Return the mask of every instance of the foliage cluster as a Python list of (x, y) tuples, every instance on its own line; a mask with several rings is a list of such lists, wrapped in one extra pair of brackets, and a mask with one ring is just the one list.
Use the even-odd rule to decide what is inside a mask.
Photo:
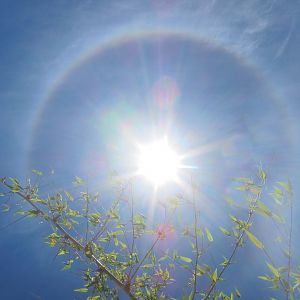
[[(186, 300), (201, 299), (218, 299), (231, 300), (243, 297), (233, 282), (227, 282), (226, 291), (220, 283), (225, 280), (226, 271), (235, 261), (237, 252), (251, 242), (265, 257), (269, 273), (258, 277), (264, 282), (268, 282), (272, 288), (278, 290), (278, 297), (285, 295), (286, 300), (300, 298), (300, 268), (295, 267), (292, 260), (293, 192), (290, 182), (278, 182), (266, 196), (267, 175), (260, 167), (255, 178), (239, 178), (235, 180), (236, 188), (244, 198), (243, 205), (226, 196), (225, 200), (235, 213), (229, 216), (231, 226), (220, 226), (220, 233), (232, 248), (217, 264), (213, 264), (207, 257), (217, 237), (202, 220), (198, 203), (198, 189), (195, 183), (191, 184), (191, 197), (176, 195), (162, 204), (165, 211), (163, 223), (155, 224), (140, 212), (133, 191), (134, 185), (132, 179), (122, 179), (116, 176), (112, 178), (115, 196), (113, 201), (106, 201), (97, 193), (90, 193), (82, 178), (76, 177), (73, 184), (76, 188), (75, 192), (65, 190), (46, 195), (41, 189), (40, 180), (36, 180), (34, 184), (29, 180), (22, 184), (15, 178), (1, 178), (3, 191), (0, 195), (2, 199), (2, 211), (7, 212), (12, 211), (19, 216), (15, 222), (32, 217), (43, 220), (51, 225), (51, 232), (47, 237), (48, 245), (56, 249), (56, 255), (65, 257), (63, 270), (74, 268), (77, 262), (85, 267), (82, 273), (83, 285), (74, 291), (81, 293), (87, 293), (87, 300), (128, 298), (133, 299), (182, 299)], [(257, 213), (271, 220), (281, 234), (275, 242), (277, 249), (281, 242), (286, 264), (281, 265), (272, 258), (267, 245), (254, 231), (254, 217)], [(169, 247), (161, 247), (164, 241), (170, 240), (172, 236), (185, 245), (185, 249), (178, 249), (175, 243), (169, 243)], [(188, 210), (188, 224), (182, 220), (182, 207)], [(175, 279), (178, 273), (187, 281), (182, 283)], [(42, 172), (34, 170), (36, 178), (43, 178)], [(285, 211), (288, 211), (288, 221), (284, 221)]]

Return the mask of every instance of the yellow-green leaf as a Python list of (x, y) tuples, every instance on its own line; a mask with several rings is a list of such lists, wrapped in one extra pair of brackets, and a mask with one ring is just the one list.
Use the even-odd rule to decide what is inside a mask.
[(86, 299), (88, 300), (96, 300), (100, 298), (100, 296), (91, 296)]
[(73, 183), (75, 185), (83, 185), (84, 183), (82, 179), (82, 177), (81, 179), (78, 175), (77, 177), (76, 175), (75, 180)]
[(258, 208), (257, 206), (257, 211), (263, 215), (270, 216), (272, 216), (272, 214), (267, 206), (262, 202), (258, 200), (257, 202)]
[(271, 279), (266, 276), (258, 276), (259, 279), (266, 281), (271, 281)]
[(236, 288), (235, 287), (235, 292), (238, 298), (241, 298), (241, 294), (239, 290)]
[(76, 292), (85, 293), (89, 290), (86, 288), (79, 288), (81, 289), (77, 289), (73, 290)]
[(208, 228), (205, 228), (206, 233), (207, 237), (207, 238), (211, 243), (213, 241), (213, 237), (211, 233)]
[(226, 229), (222, 227), (220, 227), (220, 229), (225, 235), (230, 236), (231, 235), (229, 231)]
[(180, 255), (180, 259), (185, 262), (190, 263), (192, 262), (192, 259), (187, 257), (181, 256)]
[(96, 300), (100, 298), (100, 296), (91, 296), (86, 299), (88, 300)]
[(245, 230), (246, 233), (249, 238), (254, 245), (260, 249), (263, 249), (264, 247), (263, 243), (255, 237), (252, 233), (247, 230)]
[(66, 190), (64, 191), (69, 200), (72, 201), (74, 200), (73, 196), (67, 191)]
[(271, 272), (278, 278), (280, 277), (280, 274), (278, 270), (271, 264), (267, 262), (267, 265)]
[(32, 172), (39, 176), (41, 176), (43, 173), (41, 171), (34, 169), (33, 168)]
[(10, 209), (9, 205), (6, 204), (2, 204), (2, 212), (8, 212)]
[(218, 277), (218, 273), (216, 268), (215, 270), (212, 277), (213, 281), (216, 282)]

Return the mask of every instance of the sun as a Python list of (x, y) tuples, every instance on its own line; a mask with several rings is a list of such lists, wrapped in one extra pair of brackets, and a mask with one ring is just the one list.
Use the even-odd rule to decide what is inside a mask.
[(142, 175), (152, 182), (156, 186), (161, 185), (169, 181), (175, 181), (177, 178), (180, 160), (176, 152), (172, 149), (168, 143), (167, 139), (161, 139), (153, 142), (147, 145), (140, 146), (140, 152), (138, 158), (138, 174)]

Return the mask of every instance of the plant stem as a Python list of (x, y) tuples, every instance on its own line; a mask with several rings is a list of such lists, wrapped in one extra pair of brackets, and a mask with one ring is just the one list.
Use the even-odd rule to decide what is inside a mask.
[(288, 250), (289, 248), (288, 259), (288, 269), (287, 280), (288, 286), (286, 298), (287, 300), (289, 299), (290, 291), (290, 275), (291, 271), (292, 255), (291, 253), (292, 249), (292, 238), (293, 220), (293, 202), (292, 195), (293, 194), (289, 193), (290, 201), (290, 222), (289, 239), (289, 243)]
[(131, 275), (131, 279), (134, 278), (141, 266), (146, 259), (149, 255), (150, 253), (154, 248), (159, 239), (159, 238), (158, 236), (152, 245), (144, 256), (142, 260), (140, 262), (133, 274)]
[(29, 216), (31, 214), (29, 213), (26, 214), (17, 219), (13, 221), (8, 224), (7, 224), (0, 228), (0, 232), (1, 231), (7, 228), (12, 225), (13, 225)]
[[(130, 254), (132, 255), (134, 250), (135, 240), (135, 232), (134, 215), (134, 203), (133, 198), (134, 200), (133, 193), (133, 186), (131, 181), (130, 186), (130, 191), (131, 209), (131, 215), (132, 231), (132, 235), (131, 250)], [(129, 272), (128, 277), (131, 278), (131, 273), (133, 269), (133, 265), (131, 265)]]
[[(265, 248), (263, 248), (263, 252), (268, 259), (271, 264), (275, 267), (276, 267), (276, 266), (275, 262), (274, 262), (269, 254)], [(278, 278), (278, 279), (284, 291), (284, 292), (288, 293), (288, 291), (281, 277)]]
[[(240, 233), (239, 237), (238, 237), (233, 250), (228, 260), (228, 261), (223, 267), (221, 271), (218, 275), (216, 280), (212, 282), (209, 288), (207, 293), (203, 299), (201, 300), (205, 300), (209, 299), (210, 296), (216, 285), (220, 279), (223, 274), (231, 263), (237, 251), (241, 241), (243, 238), (245, 234), (245, 230), (242, 230)], [(250, 223), (251, 220), (254, 213), (254, 209), (252, 208), (250, 208), (247, 220), (246, 219), (245, 227), (247, 227)], [(255, 205), (261, 195), (261, 192), (260, 192), (255, 199), (253, 204)]]
[[(64, 237), (72, 242), (73, 246), (84, 253), (85, 255), (85, 247), (75, 238), (69, 233), (59, 224), (58, 224), (56, 220), (52, 218), (46, 213), (37, 206), (31, 199), (30, 195), (26, 195), (19, 191), (15, 193), (18, 195), (28, 202), (39, 214), (42, 217), (47, 221), (51, 222), (64, 236)], [(134, 300), (136, 299), (129, 289), (112, 273), (111, 272), (107, 267), (92, 254), (87, 257), (93, 262), (95, 263), (99, 270), (106, 274), (110, 279), (126, 293), (129, 298)], [(6, 183), (3, 184), (10, 189), (13, 187), (11, 186)]]
[(86, 237), (85, 242), (87, 245), (88, 240), (89, 224), (89, 193), (87, 189), (86, 204)]
[(194, 273), (194, 282), (193, 291), (191, 299), (193, 300), (196, 294), (197, 288), (197, 268), (199, 256), (199, 252), (198, 237), (197, 231), (198, 223), (198, 215), (196, 203), (195, 194), (195, 189), (193, 186), (193, 181), (192, 184), (193, 201), (194, 215), (194, 231), (195, 237), (196, 255)]
[[(96, 241), (104, 232), (108, 223), (110, 220), (110, 218), (108, 214), (102, 226), (99, 230), (94, 236), (94, 237), (90, 239), (90, 242), (89, 240), (88, 244)], [(113, 206), (112, 209), (114, 210), (119, 203), (119, 201), (116, 201)]]

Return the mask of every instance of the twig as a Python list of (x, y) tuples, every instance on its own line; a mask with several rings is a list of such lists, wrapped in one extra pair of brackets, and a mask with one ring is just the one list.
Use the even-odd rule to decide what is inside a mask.
[[(238, 237), (233, 250), (227, 262), (223, 266), (222, 270), (221, 271), (218, 275), (215, 281), (212, 281), (212, 282), (205, 297), (202, 299), (205, 300), (209, 299), (210, 296), (216, 285), (227, 268), (231, 263), (243, 238), (245, 234), (245, 230), (241, 230), (239, 237)], [(248, 217), (245, 224), (245, 228), (249, 225), (251, 220), (254, 213), (254, 209), (252, 208), (250, 208), (249, 212)], [(260, 192), (254, 201), (254, 206), (262, 194)]]
[[(57, 220), (56, 220), (52, 218), (46, 213), (37, 206), (31, 199), (30, 195), (26, 195), (19, 191), (15, 193), (25, 200), (34, 208), (35, 208), (39, 215), (51, 223), (63, 234), (65, 238), (71, 241), (75, 247), (77, 249), (85, 253), (86, 248), (75, 238), (69, 233), (59, 224), (58, 225)], [(129, 298), (134, 299), (136, 299), (129, 289), (113, 274), (111, 272), (106, 266), (102, 264), (102, 262), (97, 259), (94, 254), (90, 254), (88, 258), (95, 263), (99, 270), (104, 273), (118, 286), (127, 294)], [(3, 184), (10, 189), (13, 187), (4, 182)]]
[(86, 234), (85, 241), (87, 244), (88, 240), (89, 224), (89, 193), (87, 188), (86, 204)]
[(288, 300), (289, 299), (290, 291), (290, 278), (292, 259), (292, 253), (291, 255), (292, 247), (292, 239), (293, 221), (293, 201), (291, 192), (289, 192), (290, 200), (290, 223), (289, 238), (289, 242), (288, 249), (289, 247), (288, 260), (288, 269), (287, 280), (288, 286), (286, 299)]
[(159, 240), (160, 239), (158, 236), (152, 245), (146, 253), (143, 258), (140, 262), (133, 274), (131, 275), (130, 279), (134, 278), (137, 273), (139, 270), (141, 266), (149, 255), (154, 248), (156, 244)]
[[(134, 249), (135, 241), (135, 230), (134, 217), (134, 213), (133, 198), (134, 200), (133, 193), (133, 187), (131, 182), (130, 186), (131, 210), (131, 216), (132, 230), (132, 234), (131, 251), (131, 256), (132, 254)], [(131, 278), (131, 273), (133, 269), (133, 265), (131, 265), (128, 276), (128, 278)]]
[(15, 220), (7, 224), (0, 228), (0, 232), (1, 231), (18, 222), (22, 220), (31, 214), (29, 213), (26, 214)]
[(193, 182), (191, 182), (192, 186), (193, 199), (194, 217), (194, 231), (195, 237), (196, 255), (194, 273), (194, 280), (193, 293), (191, 299), (193, 300), (196, 294), (197, 288), (197, 270), (199, 255), (198, 235), (197, 233), (198, 221), (198, 215), (195, 197), (195, 189), (193, 186)]

